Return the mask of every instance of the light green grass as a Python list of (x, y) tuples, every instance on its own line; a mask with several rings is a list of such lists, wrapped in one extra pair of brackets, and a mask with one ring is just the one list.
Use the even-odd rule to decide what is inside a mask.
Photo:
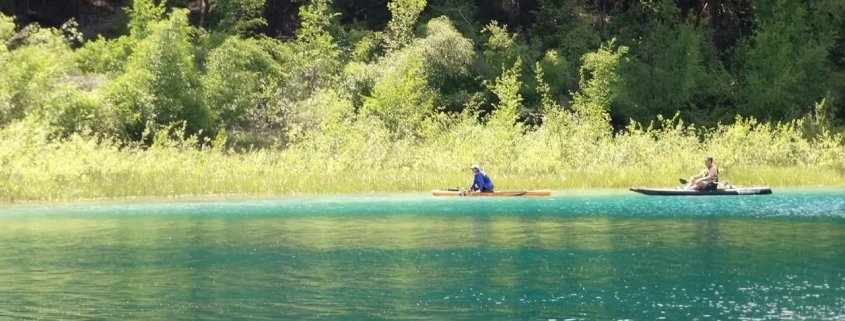
[(792, 128), (753, 126), (740, 122), (734, 125), (717, 128), (702, 141), (697, 134), (681, 127), (662, 126), (667, 129), (629, 130), (614, 136), (588, 136), (573, 123), (556, 130), (551, 125), (538, 129), (506, 133), (507, 140), (493, 134), (477, 135), (490, 129), (474, 123), (458, 124), (434, 136), (413, 141), (390, 140), (371, 127), (343, 128), (344, 136), (328, 131), (284, 150), (224, 151), (208, 147), (200, 148), (196, 140), (158, 142), (150, 147), (120, 147), (111, 141), (76, 135), (63, 140), (50, 140), (42, 130), (12, 125), (0, 131), (0, 200), (4, 202), (221, 195), (280, 195), (326, 193), (390, 192), (424, 192), (438, 188), (467, 186), (471, 178), (469, 163), (479, 162), (493, 179), (497, 189), (575, 189), (677, 186), (678, 177), (686, 178), (701, 170), (703, 157), (712, 154), (722, 169), (721, 178), (736, 186), (832, 187), (845, 185), (845, 150), (838, 135), (804, 140)]
[[(38, 161), (17, 165), (12, 173), (4, 172), (0, 200), (8, 202), (39, 200), (55, 201), (59, 200), (222, 195), (282, 195), (320, 193), (393, 192), (418, 192), (444, 187), (466, 187), (471, 178), (469, 169), (456, 169), (385, 167), (369, 169), (354, 168), (350, 169), (338, 168), (338, 164), (312, 167), (304, 166), (289, 154), (276, 152), (257, 152), (240, 155), (224, 155), (210, 151), (173, 150), (169, 151), (126, 151), (97, 148), (72, 156), (67, 149), (75, 149), (73, 145), (65, 144), (58, 147)], [(677, 177), (687, 177), (700, 167), (689, 163), (686, 170), (674, 169), (664, 171), (637, 167), (617, 168), (597, 168), (589, 170), (527, 171), (510, 168), (499, 169), (493, 166), (486, 168), (498, 189), (556, 189), (623, 188), (635, 186), (677, 186)], [(721, 178), (739, 186), (842, 186), (845, 179), (840, 171), (826, 168), (800, 167), (745, 166), (727, 169)]]

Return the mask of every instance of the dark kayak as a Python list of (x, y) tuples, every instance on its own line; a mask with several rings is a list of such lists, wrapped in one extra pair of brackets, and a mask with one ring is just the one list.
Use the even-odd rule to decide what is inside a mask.
[(630, 188), (631, 191), (647, 195), (666, 196), (706, 196), (729, 195), (761, 195), (772, 194), (772, 190), (767, 187), (756, 187), (752, 188), (731, 188), (727, 189), (705, 190), (702, 191), (696, 190), (666, 189), (650, 188)]

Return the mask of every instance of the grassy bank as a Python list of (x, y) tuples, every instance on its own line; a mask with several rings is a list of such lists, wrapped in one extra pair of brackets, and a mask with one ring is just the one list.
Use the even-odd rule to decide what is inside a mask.
[[(337, 20), (332, 1), (307, 1), (300, 12), (301, 25), (293, 39), (280, 41), (225, 26), (209, 29), (192, 26), (188, 10), (135, 0), (129, 13), (128, 33), (115, 38), (83, 42), (71, 23), (62, 28), (16, 27), (13, 18), (0, 15), (0, 165), (0, 202), (223, 194), (254, 195), (278, 194), (428, 191), (432, 188), (466, 186), (470, 176), (468, 164), (479, 163), (493, 178), (498, 189), (533, 188), (613, 188), (635, 186), (671, 186), (701, 169), (703, 157), (712, 156), (722, 169), (721, 178), (735, 185), (834, 186), (845, 183), (845, 139), (842, 116), (840, 71), (825, 73), (836, 55), (832, 32), (805, 36), (805, 30), (759, 29), (726, 56), (730, 64), (724, 65), (706, 40), (710, 38), (682, 20), (656, 29), (645, 37), (623, 30), (590, 30), (593, 19), (585, 16), (584, 27), (563, 26), (552, 35), (569, 28), (591, 39), (587, 44), (567, 35), (563, 43), (582, 43), (572, 48), (539, 42), (492, 20), (462, 30), (448, 17), (422, 17), (427, 1), (390, 1), (388, 30), (344, 29)], [(663, 24), (678, 16), (669, 2), (634, 10), (668, 10), (645, 20)], [(774, 41), (772, 33), (812, 42)], [(764, 63), (767, 56), (800, 64)], [(706, 128), (683, 123), (680, 118), (704, 123)], [(760, 26), (781, 25), (762, 18)], [(778, 7), (788, 13), (798, 8)]]
[(805, 186), (842, 186), (845, 181), (845, 151), (840, 136), (823, 135), (813, 139), (802, 139), (797, 127), (788, 125), (772, 127), (741, 119), (735, 124), (708, 130), (703, 140), (701, 132), (670, 119), (650, 128), (633, 127), (614, 135), (600, 136), (578, 135), (587, 131), (577, 123), (560, 123), (557, 129), (550, 118), (542, 128), (507, 131), (507, 141), (488, 126), (469, 121), (454, 123), (429, 138), (389, 141), (376, 127), (353, 124), (343, 128), (345, 135), (326, 130), (284, 150), (268, 149), (245, 151), (222, 150), (189, 137), (176, 140), (160, 139), (151, 146), (122, 146), (112, 141), (77, 135), (61, 140), (49, 139), (45, 131), (19, 124), (0, 130), (0, 201), (63, 200), (102, 198), (146, 197), (227, 194), (252, 195), (314, 193), (401, 192), (426, 191), (436, 188), (466, 186), (470, 178), (468, 164), (480, 161), (500, 189), (527, 188), (571, 189), (588, 188), (621, 188), (635, 186), (674, 186), (678, 177), (686, 177), (701, 169), (704, 155), (713, 155), (722, 169), (722, 178), (734, 185)]

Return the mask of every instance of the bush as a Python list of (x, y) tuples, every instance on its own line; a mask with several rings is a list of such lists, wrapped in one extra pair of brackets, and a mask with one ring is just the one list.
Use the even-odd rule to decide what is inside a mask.
[(266, 26), (268, 22), (262, 17), (265, 5), (265, 0), (210, 0), (209, 3), (209, 13), (217, 18), (217, 28), (225, 33), (240, 34), (247, 34), (258, 28)]
[(197, 134), (203, 132), (208, 135), (213, 135), (214, 128), (212, 114), (202, 102), (201, 86), (197, 69), (194, 63), (194, 56), (191, 41), (191, 29), (187, 20), (188, 11), (176, 9), (172, 12), (168, 19), (153, 23), (150, 28), (150, 35), (138, 43), (129, 60), (126, 72), (102, 88), (105, 103), (121, 119), (124, 125), (124, 137), (136, 140), (144, 138), (145, 133), (151, 133), (162, 126), (183, 121), (187, 122), (187, 134)]
[(429, 88), (423, 66), (422, 58), (412, 53), (405, 53), (399, 63), (391, 66), (379, 80), (374, 84), (371, 95), (364, 98), (362, 113), (374, 115), (384, 122), (385, 126), (399, 138), (415, 137), (424, 119), (434, 111), (434, 97)]
[(388, 7), (391, 13), (392, 17), (387, 26), (388, 33), (387, 44), (389, 49), (394, 50), (400, 49), (410, 43), (414, 38), (413, 28), (417, 21), (420, 14), (426, 6), (427, 0), (389, 0)]
[(73, 52), (73, 56), (76, 64), (82, 72), (108, 75), (114, 77), (124, 72), (134, 47), (137, 43), (134, 38), (127, 36), (123, 36), (113, 40), (109, 40), (105, 39), (100, 36), (96, 40), (87, 42), (80, 48)]
[(206, 65), (207, 73), (202, 79), (203, 89), (205, 96), (205, 103), (221, 123), (222, 127), (230, 129), (241, 129), (249, 127), (251, 117), (259, 114), (270, 104), (273, 97), (284, 76), (282, 63), (272, 54), (278, 50), (276, 43), (268, 39), (243, 39), (236, 37), (231, 37), (226, 39), (221, 46), (212, 50), (209, 54)]
[(828, 30), (827, 23), (817, 19), (824, 19), (825, 15), (812, 16), (801, 2), (768, 0), (760, 2), (756, 15), (757, 27), (753, 38), (746, 39), (736, 52), (737, 57), (742, 63), (737, 71), (741, 82), (741, 114), (755, 116), (761, 119), (776, 121), (784, 121), (799, 118), (811, 111), (814, 103), (824, 98), (831, 83), (834, 79), (828, 64), (828, 56), (836, 39), (835, 32)]
[[(18, 43), (9, 52), (5, 44), (1, 46), (5, 51), (0, 51), (0, 68), (5, 73), (0, 79), (0, 126), (27, 118), (51, 129), (51, 135), (65, 136), (75, 132), (83, 132), (102, 129), (100, 115), (101, 110), (99, 102), (93, 94), (83, 91), (85, 82), (77, 73), (71, 60), (71, 50), (59, 30), (41, 28), (36, 25), (32, 25), (17, 35)], [(9, 26), (0, 23), (0, 32), (5, 39), (11, 38)]]
[[(693, 21), (687, 22), (679, 19), (680, 11), (673, 1), (662, 0), (650, 7), (640, 3), (641, 10), (631, 10), (642, 13), (632, 14), (637, 21), (646, 21), (641, 31), (636, 34), (638, 38), (635, 46), (631, 46), (629, 60), (620, 64), (621, 84), (618, 97), (613, 104), (613, 113), (616, 117), (641, 121), (652, 119), (659, 114), (672, 114), (680, 109), (686, 111), (685, 116), (689, 119), (701, 110), (718, 106), (722, 102), (733, 100), (730, 89), (731, 79), (726, 73), (721, 63), (715, 56), (709, 30)], [(696, 117), (703, 120), (707, 117)]]
[(415, 41), (411, 46), (410, 50), (420, 53), (429, 83), (435, 88), (443, 88), (444, 84), (450, 80), (463, 79), (469, 74), (469, 68), (475, 56), (472, 42), (460, 34), (447, 17), (440, 17), (430, 20), (426, 25), (426, 36)]
[(617, 68), (623, 60), (623, 56), (628, 53), (628, 47), (624, 46), (616, 47), (615, 40), (611, 40), (595, 52), (585, 54), (582, 58), (582, 65), (580, 71), (580, 92), (574, 94), (573, 101), (573, 109), (594, 128), (588, 132), (599, 134), (599, 137), (609, 135), (609, 111), (612, 103), (617, 94), (620, 78)]

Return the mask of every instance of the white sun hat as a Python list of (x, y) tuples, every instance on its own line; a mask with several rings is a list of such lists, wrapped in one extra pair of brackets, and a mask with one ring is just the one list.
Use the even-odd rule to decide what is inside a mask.
[(480, 169), (480, 166), (476, 163), (473, 164), (469, 167), (472, 169)]

